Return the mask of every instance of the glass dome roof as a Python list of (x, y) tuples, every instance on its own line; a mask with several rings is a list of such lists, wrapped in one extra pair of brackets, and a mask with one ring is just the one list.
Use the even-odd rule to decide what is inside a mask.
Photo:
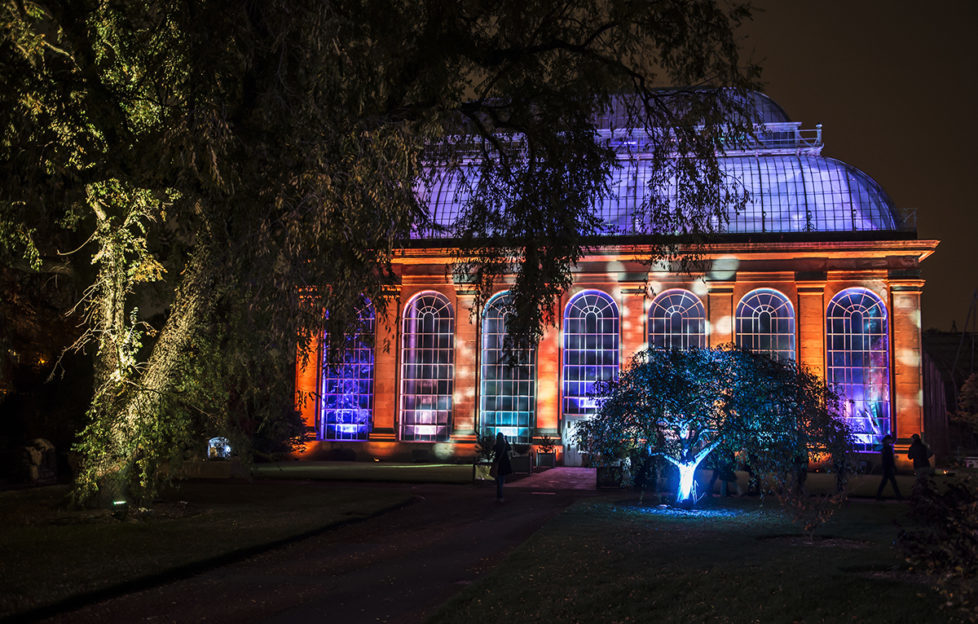
[[(880, 186), (863, 172), (838, 160), (810, 154), (769, 154), (723, 157), (718, 160), (729, 184), (750, 194), (745, 209), (737, 212), (732, 205), (727, 211), (728, 223), (718, 228), (727, 233), (854, 232), (895, 231), (905, 229), (895, 215), (892, 203)], [(596, 208), (604, 223), (602, 232), (607, 235), (639, 234), (647, 231), (637, 216), (649, 197), (650, 161), (639, 159), (620, 160), (621, 167), (611, 175), (610, 185), (613, 195), (600, 201)], [(419, 191), (419, 199), (427, 203), (433, 223), (442, 228), (451, 228), (469, 198), (472, 181), (463, 184), (459, 174), (448, 174), (438, 178), (429, 192)], [(417, 233), (414, 238), (449, 237), (450, 233), (439, 228)], [(675, 198), (675, 185), (660, 190), (671, 199)]]
[[(781, 106), (765, 94), (757, 91), (751, 91), (747, 95), (756, 114), (754, 121), (761, 124), (782, 123), (790, 123), (790, 119)], [(600, 129), (624, 128), (627, 123), (627, 114), (622, 99), (630, 97), (622, 95), (615, 98), (608, 110), (597, 116), (594, 120), (595, 126)], [(666, 106), (673, 109), (682, 108), (684, 96), (696, 97), (697, 93), (705, 93), (707, 89), (690, 90), (664, 89), (660, 91), (663, 95), (662, 100)]]

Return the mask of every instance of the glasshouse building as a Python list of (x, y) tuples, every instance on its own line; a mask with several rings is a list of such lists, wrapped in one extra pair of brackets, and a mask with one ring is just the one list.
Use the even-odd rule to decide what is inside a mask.
[[(803, 129), (766, 96), (755, 94), (761, 126), (751, 147), (722, 155), (720, 168), (749, 192), (746, 208), (731, 211), (722, 235), (694, 250), (702, 262), (700, 272), (672, 271), (647, 261), (650, 249), (636, 234), (631, 220), (648, 193), (651, 161), (629, 149), (609, 182), (614, 192), (597, 206), (608, 236), (575, 267), (574, 283), (555, 311), (559, 326), (548, 328), (541, 342), (514, 367), (503, 355), (505, 285), (482, 310), (474, 311), (471, 285), (455, 283), (446, 267), (453, 261), (451, 242), (436, 230), (417, 233), (418, 243), (400, 251), (394, 261), (400, 281), (396, 298), (400, 315), (396, 323), (380, 323), (368, 302), (364, 309), (363, 332), (376, 332), (373, 342), (355, 337), (342, 365), (324, 366), (320, 339), (315, 356), (297, 360), (296, 390), (305, 398), (298, 406), (316, 441), (307, 445), (303, 458), (335, 457), (337, 448), (361, 458), (461, 460), (472, 457), (477, 435), (502, 433), (512, 442), (534, 448), (553, 439), (559, 463), (576, 466), (588, 460), (573, 445), (575, 425), (595, 411), (594, 382), (616, 377), (633, 353), (645, 348), (686, 348), (732, 344), (800, 362), (824, 377), (845, 398), (845, 412), (861, 450), (871, 451), (885, 434), (895, 435), (898, 449), (907, 447), (911, 435), (923, 432), (920, 306), (920, 263), (934, 251), (938, 241), (921, 239), (874, 180), (846, 163), (822, 155), (821, 128)], [(467, 197), (456, 178), (446, 174), (425, 199), (436, 223), (451, 225)]]

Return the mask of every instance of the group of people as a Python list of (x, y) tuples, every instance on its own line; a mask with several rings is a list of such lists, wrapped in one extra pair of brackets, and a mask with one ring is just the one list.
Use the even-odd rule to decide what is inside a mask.
[[(503, 487), (506, 475), (513, 473), (510, 458), (511, 448), (502, 433), (497, 433), (494, 449), (494, 457), (491, 473), (497, 484), (497, 501), (503, 502)], [(882, 478), (877, 491), (877, 499), (881, 499), (886, 484), (890, 483), (897, 499), (903, 498), (896, 480), (896, 465), (894, 451), (894, 438), (887, 434), (882, 440), (881, 460)], [(913, 463), (914, 472), (918, 481), (925, 479), (931, 474), (930, 459), (934, 453), (923, 443), (919, 434), (913, 434), (907, 456)], [(707, 491), (712, 491), (717, 479), (722, 480), (724, 494), (728, 494), (728, 483), (737, 483), (735, 473), (736, 459), (730, 452), (715, 457), (716, 465)], [(748, 461), (746, 467), (750, 476), (754, 477)], [(804, 470), (807, 474), (807, 461), (803, 467), (799, 466), (799, 471)], [(799, 487), (803, 487), (804, 478), (799, 476)], [(738, 494), (742, 494), (739, 484), (736, 484)], [(756, 478), (752, 478), (749, 485), (754, 485)]]
[[(881, 459), (882, 477), (877, 493), (877, 500), (881, 499), (883, 491), (887, 483), (890, 483), (897, 499), (903, 498), (895, 478), (896, 470), (893, 441), (893, 436), (885, 435), (882, 441)], [(914, 472), (918, 482), (927, 478), (931, 473), (930, 459), (933, 455), (932, 451), (924, 444), (918, 434), (914, 434), (911, 439), (911, 443), (907, 456), (913, 463)]]

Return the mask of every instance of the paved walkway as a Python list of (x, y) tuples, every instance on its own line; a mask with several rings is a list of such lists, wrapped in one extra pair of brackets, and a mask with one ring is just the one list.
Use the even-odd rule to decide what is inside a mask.
[(568, 467), (556, 467), (515, 481), (506, 487), (521, 489), (562, 491), (560, 490), (596, 490), (596, 471), (592, 468)]
[[(491, 570), (513, 549), (576, 499), (597, 494), (580, 488), (594, 489), (594, 475), (586, 469), (552, 469), (506, 486), (506, 503), (495, 502), (495, 487), (490, 483), (467, 485), (426, 485), (377, 484), (372, 487), (408, 489), (416, 502), (387, 514), (346, 526), (231, 564), (163, 585), (125, 595), (53, 617), (47, 622), (108, 624), (116, 622), (263, 622), (314, 622), (411, 624), (424, 621), (447, 599)], [(347, 487), (343, 482), (320, 483), (316, 487)]]

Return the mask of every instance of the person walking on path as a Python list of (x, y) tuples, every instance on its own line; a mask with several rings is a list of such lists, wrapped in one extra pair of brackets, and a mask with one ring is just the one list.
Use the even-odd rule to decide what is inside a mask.
[(895, 478), (896, 471), (892, 436), (886, 434), (882, 441), (881, 459), (882, 473), (882, 478), (876, 495), (877, 501), (882, 499), (882, 493), (887, 482), (889, 481), (898, 500), (903, 500)]
[(915, 474), (918, 483), (930, 476), (931, 468), (929, 459), (933, 454), (923, 442), (918, 434), (913, 434), (912, 438), (912, 442), (909, 448), (907, 458), (912, 460)]
[(503, 502), (503, 487), (506, 475), (510, 474), (512, 470), (510, 459), (510, 446), (501, 432), (497, 433), (496, 440), (494, 447), (494, 456), (492, 470), (494, 474), (497, 488), (497, 502)]

